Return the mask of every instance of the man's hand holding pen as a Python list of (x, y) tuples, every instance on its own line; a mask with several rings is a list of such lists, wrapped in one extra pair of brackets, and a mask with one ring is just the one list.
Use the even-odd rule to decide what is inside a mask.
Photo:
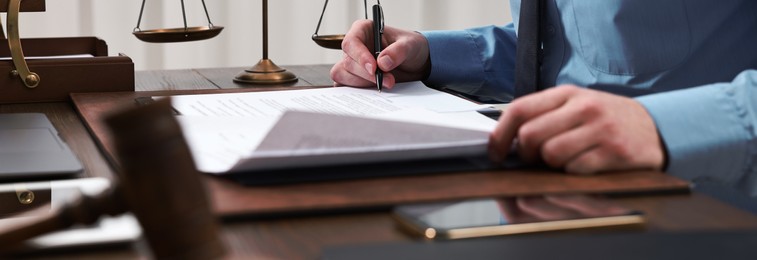
[[(390, 89), (398, 82), (424, 80), (430, 69), (430, 65), (428, 43), (422, 35), (416, 32), (398, 29), (381, 24), (383, 31), (382, 37), (374, 37), (374, 22), (370, 20), (359, 20), (354, 23), (342, 42), (342, 48), (345, 54), (342, 60), (336, 63), (330, 72), (336, 86), (341, 85), (360, 87), (377, 87)], [(382, 45), (384, 49), (374, 57), (374, 50), (380, 50)]]

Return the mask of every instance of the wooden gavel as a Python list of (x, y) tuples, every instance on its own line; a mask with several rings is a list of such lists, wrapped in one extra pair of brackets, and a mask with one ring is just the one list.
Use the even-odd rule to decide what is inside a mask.
[(212, 259), (222, 257), (226, 252), (220, 238), (217, 220), (211, 212), (208, 198), (178, 124), (172, 114), (172, 108), (167, 98), (147, 105), (115, 114), (106, 118), (106, 122), (112, 133), (119, 165), (119, 181), (110, 189), (95, 197), (83, 196), (80, 200), (62, 207), (58, 210), (33, 222), (19, 226), (0, 234), (0, 253), (12, 252), (22, 241), (42, 234), (67, 228), (75, 224), (94, 224), (102, 214), (114, 216), (130, 211), (136, 216), (155, 258), (200, 259)]

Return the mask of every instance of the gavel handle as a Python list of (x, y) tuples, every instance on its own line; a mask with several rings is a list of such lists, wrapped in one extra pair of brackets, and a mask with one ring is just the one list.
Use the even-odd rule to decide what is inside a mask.
[(31, 211), (18, 216), (30, 216), (31, 220), (20, 225), (4, 229), (0, 229), (0, 254), (10, 253), (23, 248), (23, 242), (31, 238), (51, 232), (69, 228), (76, 224), (90, 225), (94, 223), (103, 215), (117, 216), (126, 212), (126, 208), (119, 194), (118, 188), (113, 189), (109, 189), (95, 197), (82, 194), (79, 199), (65, 205), (59, 209), (45, 212), (39, 212)]

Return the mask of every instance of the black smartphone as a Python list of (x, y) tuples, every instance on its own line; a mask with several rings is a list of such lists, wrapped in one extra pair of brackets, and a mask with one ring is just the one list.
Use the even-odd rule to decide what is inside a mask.
[(402, 227), (414, 234), (422, 236), (428, 239), (453, 239), (537, 232), (572, 229), (617, 226), (643, 225), (644, 219), (642, 212), (625, 208), (603, 197), (586, 195), (546, 195), (544, 196), (528, 196), (522, 197), (478, 199), (452, 202), (406, 205), (398, 206), (393, 210), (393, 216)]

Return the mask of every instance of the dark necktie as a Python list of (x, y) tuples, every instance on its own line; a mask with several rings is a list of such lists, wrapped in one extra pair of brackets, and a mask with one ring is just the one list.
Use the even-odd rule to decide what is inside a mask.
[(544, 6), (543, 0), (522, 0), (521, 3), (518, 29), (516, 53), (515, 74), (515, 98), (523, 96), (537, 91), (539, 84), (540, 59), (541, 54), (540, 19), (541, 13)]

